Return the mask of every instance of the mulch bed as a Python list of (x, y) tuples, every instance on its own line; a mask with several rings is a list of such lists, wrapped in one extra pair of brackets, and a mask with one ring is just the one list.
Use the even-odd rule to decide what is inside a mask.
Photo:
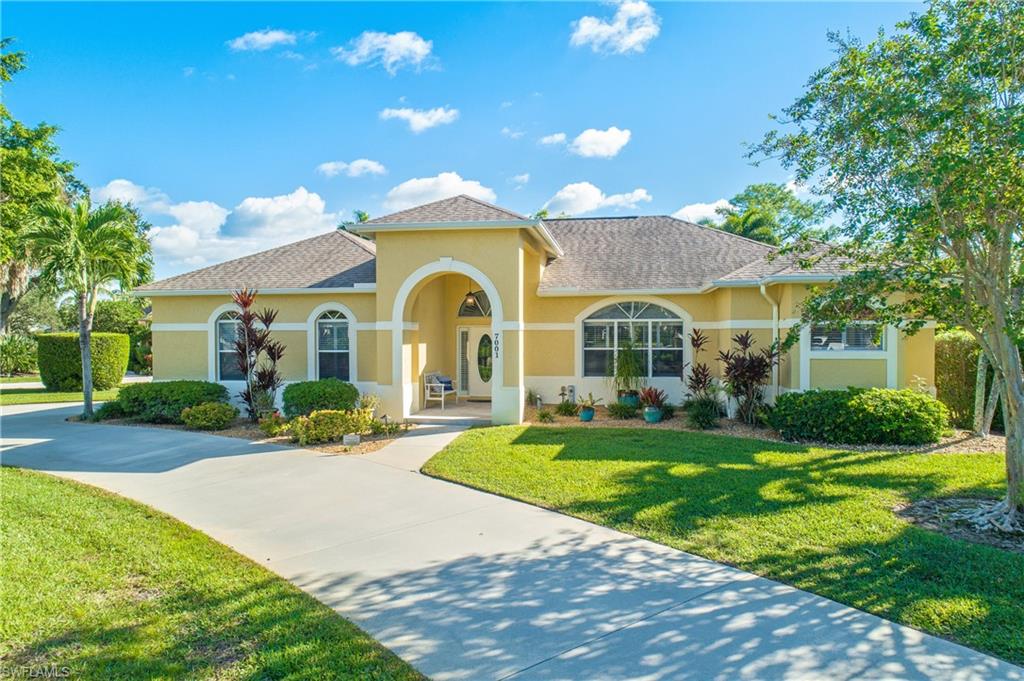
[[(313, 450), (334, 454), (358, 455), (374, 452), (406, 434), (407, 429), (391, 435), (363, 435), (359, 445), (346, 446), (339, 442), (314, 445), (302, 447), (291, 441), (288, 436), (268, 437), (254, 424), (243, 418), (238, 418), (228, 429), (213, 431), (199, 431), (191, 430), (180, 424), (166, 424), (144, 423), (127, 419), (109, 419), (99, 423), (104, 424), (138, 427), (159, 428), (192, 432), (197, 432), (249, 440), (255, 443), (276, 445)], [(78, 418), (69, 418), (68, 421), (78, 421)]]
[[(565, 426), (589, 428), (625, 428), (632, 427), (682, 431), (758, 439), (771, 442), (785, 442), (781, 436), (769, 428), (753, 426), (727, 418), (720, 419), (718, 428), (704, 431), (689, 427), (684, 410), (678, 410), (673, 418), (654, 424), (647, 424), (640, 413), (633, 419), (617, 419), (611, 416), (604, 405), (596, 407), (594, 421), (582, 422), (576, 417), (561, 416), (554, 412), (556, 405), (545, 405), (545, 409), (553, 415), (555, 420), (547, 423), (538, 421), (536, 407), (526, 406), (524, 420), (532, 426)], [(1001, 435), (991, 435), (985, 438), (977, 437), (968, 431), (956, 431), (949, 436), (942, 438), (938, 443), (923, 445), (848, 445), (810, 441), (797, 441), (792, 444), (850, 451), (894, 451), (898, 452), (946, 454), (959, 453), (1000, 453), (1005, 451), (1005, 437)]]
[(976, 508), (981, 500), (974, 498), (951, 497), (953, 498), (925, 499), (896, 507), (894, 511), (898, 517), (917, 526), (944, 534), (950, 537), (1024, 554), (1024, 534), (1014, 534), (995, 531), (980, 531), (965, 521), (955, 520), (950, 517), (955, 513)]

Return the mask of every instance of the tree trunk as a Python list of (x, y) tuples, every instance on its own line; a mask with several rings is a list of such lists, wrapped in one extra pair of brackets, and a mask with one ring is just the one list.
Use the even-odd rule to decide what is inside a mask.
[(86, 293), (81, 293), (78, 300), (79, 314), (79, 343), (81, 356), (84, 408), (82, 417), (91, 418), (93, 414), (93, 383), (91, 367), (91, 346), (92, 314), (88, 309)]
[(976, 435), (988, 435), (984, 428), (984, 416), (986, 404), (986, 382), (988, 370), (988, 360), (984, 351), (979, 351), (977, 360), (973, 430)]
[(7, 333), (10, 322), (10, 317), (27, 288), (29, 279), (29, 267), (25, 262), (11, 261), (0, 265), (0, 284), (3, 288), (0, 292), (0, 333)]
[(1002, 528), (1024, 531), (1024, 372), (1022, 368), (1020, 352), (1013, 339), (1007, 333), (1000, 333), (993, 344), (998, 357), (996, 380), (1002, 379), (1003, 389), (1003, 410), (1004, 424), (1007, 438), (1005, 454), (1007, 478), (1007, 491)]
[(990, 433), (997, 405), (999, 404), (1003, 390), (1003, 380), (997, 372), (993, 377), (992, 383), (985, 408), (983, 421), (980, 435), (987, 437)]

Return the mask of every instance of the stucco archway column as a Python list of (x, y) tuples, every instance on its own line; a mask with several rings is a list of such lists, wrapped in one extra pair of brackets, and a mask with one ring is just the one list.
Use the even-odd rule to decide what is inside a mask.
[[(378, 326), (386, 326), (390, 333), (391, 389), (382, 392), (386, 410), (403, 418), (409, 417), (418, 401), (417, 394), (421, 388), (413, 366), (415, 347), (415, 320), (407, 319), (418, 286), (421, 282), (445, 274), (456, 273), (468, 276), (482, 288), (490, 300), (492, 315), (491, 333), (493, 340), (493, 369), (491, 387), (491, 416), (494, 423), (521, 423), (523, 414), (523, 358), (522, 319), (506, 319), (504, 301), (513, 296), (520, 303), (521, 292), (506, 291), (504, 296), (487, 274), (470, 264), (447, 256), (423, 265), (407, 276), (396, 293), (391, 308), (391, 320)], [(516, 311), (522, 310), (522, 304), (515, 304)]]

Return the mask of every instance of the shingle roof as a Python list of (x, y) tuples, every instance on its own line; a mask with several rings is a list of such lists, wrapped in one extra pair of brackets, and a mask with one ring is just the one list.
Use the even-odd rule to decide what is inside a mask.
[(295, 288), (336, 288), (351, 287), (355, 284), (373, 283), (376, 279), (375, 244), (341, 230), (331, 232), (152, 283), (138, 288), (139, 291), (186, 290), (232, 290), (245, 287), (260, 289)]
[(545, 269), (539, 288), (541, 292), (561, 289), (577, 289), (581, 291), (673, 289), (700, 288), (756, 260), (760, 261), (773, 250), (770, 246), (725, 232), (665, 216), (639, 216), (641, 217), (545, 219), (544, 223), (565, 251), (565, 256), (552, 261)]
[[(828, 254), (828, 244), (821, 244), (806, 251), (796, 252), (756, 260), (720, 278), (723, 282), (758, 280), (770, 277), (799, 276), (818, 276), (827, 277), (838, 276), (849, 271), (850, 259)], [(801, 261), (806, 261), (807, 266), (802, 266)]]
[(530, 220), (526, 216), (491, 204), (467, 195), (456, 196), (414, 207), (370, 220), (367, 224), (384, 224), (407, 223), (412, 224), (454, 222), (485, 222), (500, 221), (507, 222), (511, 220), (521, 221)]

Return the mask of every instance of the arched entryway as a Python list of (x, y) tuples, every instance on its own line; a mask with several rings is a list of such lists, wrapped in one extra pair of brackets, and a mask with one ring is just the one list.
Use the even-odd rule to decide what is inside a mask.
[[(468, 349), (467, 360), (480, 363), (472, 367), (489, 376), (490, 415), (493, 422), (515, 422), (518, 416), (509, 412), (504, 370), (503, 327), (504, 312), (500, 292), (491, 279), (477, 267), (455, 259), (445, 258), (422, 266), (409, 275), (398, 290), (392, 306), (392, 382), (401, 389), (402, 418), (410, 418), (422, 406), (421, 399), (423, 373), (437, 368), (423, 362), (420, 353), (429, 351), (434, 364), (454, 367), (458, 351), (459, 325), (446, 314), (443, 320), (437, 320), (438, 306), (419, 305), (420, 311), (416, 312), (418, 298), (437, 287), (443, 278), (456, 274), (465, 289), (459, 295), (482, 290), (486, 297), (489, 315), (476, 319), (477, 323), (470, 327), (475, 345)], [(454, 301), (449, 298), (446, 302), (449, 308), (461, 309), (461, 300)], [(438, 324), (445, 324), (444, 331), (440, 336), (436, 331)], [(438, 362), (439, 353), (452, 362)], [(480, 353), (486, 352), (489, 356), (489, 364)], [(406, 336), (416, 339), (410, 343)]]

